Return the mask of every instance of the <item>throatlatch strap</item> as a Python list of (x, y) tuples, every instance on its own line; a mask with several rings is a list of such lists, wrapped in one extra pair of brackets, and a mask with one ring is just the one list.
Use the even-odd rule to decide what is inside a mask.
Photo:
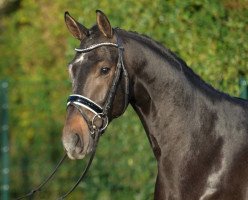
[(123, 73), (125, 84), (125, 95), (124, 104), (122, 112), (120, 115), (114, 117), (117, 117), (121, 115), (125, 112), (126, 107), (128, 106), (129, 96), (129, 81), (128, 74), (125, 68), (123, 61), (123, 50), (124, 52), (123, 44), (121, 38), (120, 39), (116, 33), (117, 36), (118, 52), (118, 60), (114, 78), (112, 82), (112, 84), (109, 90), (104, 107), (103, 108), (104, 112), (106, 115), (109, 114), (109, 110), (110, 110), (112, 105), (113, 105), (114, 98), (116, 94), (117, 86), (120, 80), (121, 72)]

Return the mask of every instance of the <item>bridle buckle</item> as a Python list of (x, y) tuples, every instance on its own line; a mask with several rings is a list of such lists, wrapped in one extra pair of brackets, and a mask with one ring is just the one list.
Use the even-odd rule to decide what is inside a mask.
[[(98, 113), (92, 118), (91, 123), (93, 129), (93, 133), (97, 130), (99, 130), (102, 135), (104, 131), (106, 128), (107, 128), (109, 120), (108, 119), (107, 115), (103, 113)], [(96, 124), (95, 123), (97, 119), (101, 119), (102, 121), (101, 128), (98, 128)]]

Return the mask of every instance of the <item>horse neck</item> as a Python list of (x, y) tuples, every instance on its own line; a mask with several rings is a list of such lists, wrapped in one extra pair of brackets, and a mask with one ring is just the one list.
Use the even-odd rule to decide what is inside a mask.
[(131, 82), (131, 104), (139, 116), (145, 129), (156, 156), (158, 158), (161, 152), (160, 151), (161, 147), (165, 141), (166, 136), (170, 135), (172, 131), (177, 131), (171, 125), (172, 121), (180, 123), (180, 120), (188, 121), (184, 117), (188, 117), (189, 112), (192, 108), (194, 99), (195, 92), (183, 71), (183, 67), (181, 61), (176, 58), (175, 56), (165, 49), (163, 53), (158, 47), (154, 46), (148, 42), (144, 44), (140, 41), (126, 35), (125, 42), (125, 59)]

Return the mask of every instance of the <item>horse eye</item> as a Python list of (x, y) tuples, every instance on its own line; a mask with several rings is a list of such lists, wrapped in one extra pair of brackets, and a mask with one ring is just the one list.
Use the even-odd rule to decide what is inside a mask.
[(106, 67), (102, 67), (101, 70), (101, 74), (103, 75), (107, 75), (109, 73), (110, 69), (111, 68)]

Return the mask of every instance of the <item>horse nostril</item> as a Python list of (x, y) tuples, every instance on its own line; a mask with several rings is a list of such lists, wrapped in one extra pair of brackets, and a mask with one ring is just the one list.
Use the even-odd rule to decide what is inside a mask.
[(78, 151), (82, 151), (83, 147), (83, 142), (79, 134), (77, 133), (75, 133), (73, 137), (73, 139), (75, 146)]
[(72, 141), (76, 146), (77, 144), (80, 140), (80, 137), (78, 133), (76, 133), (72, 135)]

